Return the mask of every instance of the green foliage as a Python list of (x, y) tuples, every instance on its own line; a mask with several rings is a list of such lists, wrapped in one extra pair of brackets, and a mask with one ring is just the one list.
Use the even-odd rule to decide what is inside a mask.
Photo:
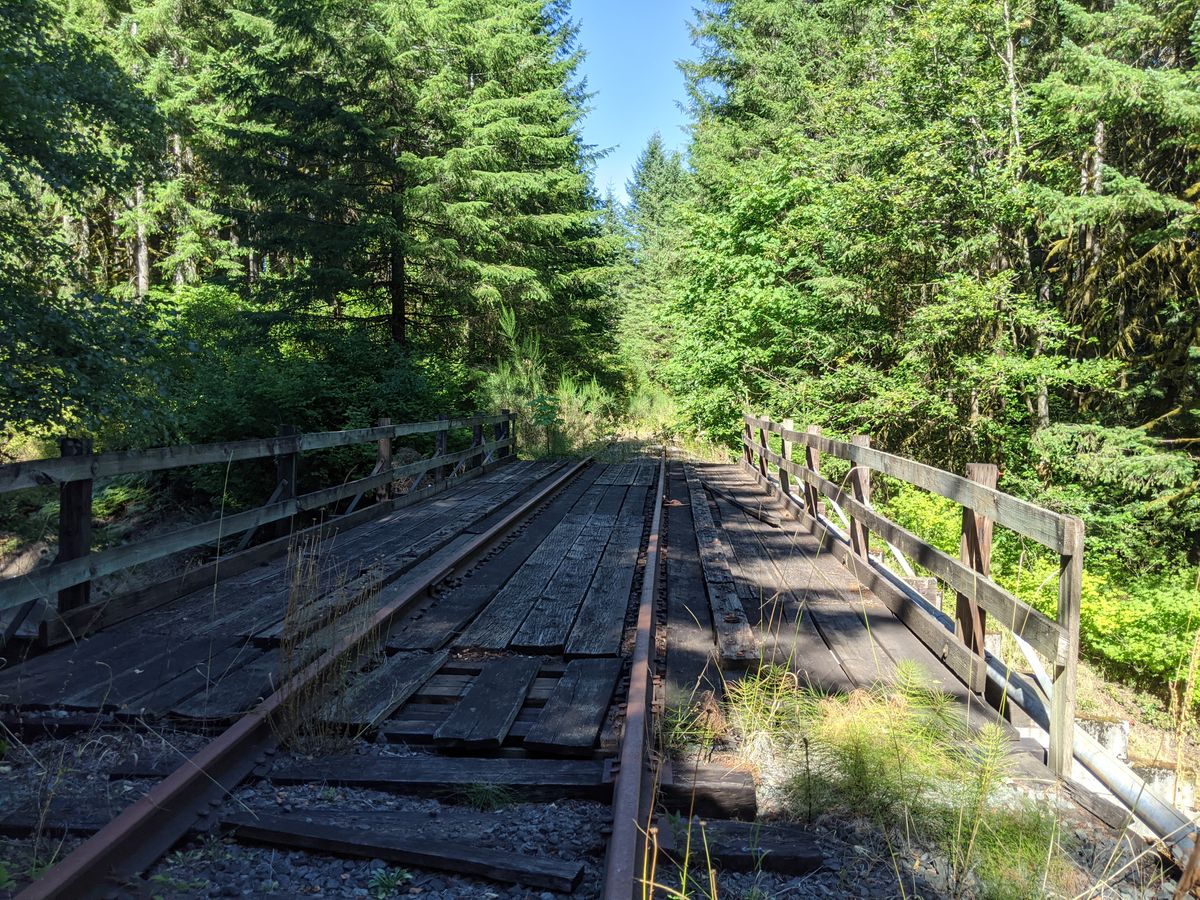
[(621, 413), (617, 399), (594, 377), (584, 380), (564, 373), (554, 382), (549, 371), (549, 362), (537, 337), (529, 335), (518, 327), (515, 312), (501, 307), (499, 325), (507, 350), (494, 369), (480, 374), (479, 404), (486, 408), (513, 410), (517, 416), (517, 428), (524, 451), (557, 454), (576, 452), (598, 440), (606, 427), (612, 425)]
[(1120, 584), (1104, 585), (1085, 599), (1081, 613), (1081, 629), (1086, 636), (1088, 651), (1103, 660), (1116, 672), (1132, 674), (1141, 684), (1158, 686), (1183, 680), (1200, 625), (1200, 590), (1197, 585), (1196, 572), (1192, 571), (1146, 576)]
[(502, 785), (487, 783), (476, 783), (464, 787), (461, 791), (461, 799), (468, 805), (480, 811), (489, 812), (502, 809), (517, 802), (517, 795), (510, 789)]
[(374, 871), (368, 883), (368, 889), (371, 896), (377, 900), (383, 900), (398, 895), (404, 886), (413, 879), (412, 873), (407, 870), (399, 868), (381, 868)]
[[(1147, 686), (1161, 688), (1186, 679), (1188, 662), (1200, 624), (1200, 592), (1194, 567), (1165, 572), (1136, 573), (1096, 553), (1085, 570), (1081, 598), (1081, 635), (1084, 652), (1112, 673)], [(999, 527), (994, 532), (992, 577), (1014, 594), (1052, 617), (1056, 614), (1058, 599), (1058, 562), (1046, 551)], [(887, 482), (889, 491), (875, 504), (891, 519), (944, 551), (957, 557), (962, 513), (955, 503), (911, 486)], [(1131, 517), (1137, 506), (1130, 504), (1117, 510), (1121, 516)], [(1083, 468), (1094, 464), (1084, 458), (1077, 463)], [(952, 610), (953, 597), (946, 607)]]
[(585, 97), (575, 75), (580, 56), (566, 8), (533, 0), (441, 0), (425, 4), (313, 3), (277, 0), (189, 5), (173, 0), (137, 0), (124, 6), (39, 0), (6, 8), (0, 30), (0, 326), (0, 434), (6, 442), (67, 429), (94, 434), (99, 449), (262, 435), (283, 422), (311, 430), (368, 424), (381, 414), (400, 420), (462, 409), (473, 397), (472, 371), (493, 367), (505, 346), (498, 319), (505, 308), (540, 345), (546, 372), (603, 376), (611, 365), (614, 312), (607, 294), (613, 250), (588, 179), (590, 154), (578, 135)]
[[(1001, 4), (946, 0), (901, 8), (878, 3), (713, 0), (696, 11), (696, 58), (686, 64), (692, 119), (687, 171), (652, 141), (635, 172), (621, 290), (626, 309), (625, 353), (670, 390), (686, 431), (737, 449), (743, 411), (789, 417), (837, 435), (870, 434), (875, 446), (958, 472), (970, 461), (999, 464), (1003, 489), (1086, 521), (1084, 648), (1122, 672), (1173, 679), (1179, 648), (1166, 629), (1152, 654), (1153, 629), (1186, 625), (1189, 602), (1153, 586), (1195, 566), (1200, 527), (1197, 404), (1200, 382), (1200, 260), (1194, 240), (1200, 113), (1193, 12), (1136, 0), (1107, 7), (1024, 0)], [(993, 568), (999, 580), (1044, 610), (1053, 610), (1057, 561), (1011, 535), (997, 535)], [(883, 490), (879, 500), (947, 552), (957, 555), (959, 511), (912, 492)], [(1141, 630), (1132, 650), (1117, 650), (1116, 622)]]

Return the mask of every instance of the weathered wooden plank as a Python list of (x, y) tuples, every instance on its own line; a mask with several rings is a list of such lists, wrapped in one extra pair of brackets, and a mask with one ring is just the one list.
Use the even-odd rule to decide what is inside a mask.
[(508, 544), (483, 566), (474, 569), (462, 584), (427, 602), (393, 627), (387, 642), (388, 648), (394, 650), (439, 648), (477, 614), (525, 563), (594, 481), (599, 469), (594, 467), (587, 470), (553, 499), (544, 511), (526, 525), (521, 534), (521, 539)]
[(712, 621), (696, 539), (686, 479), (680, 463), (672, 463), (669, 469), (667, 502), (664, 507), (666, 530), (664, 562), (666, 573), (666, 601), (667, 605), (666, 644), (665, 702), (668, 707), (692, 704), (705, 690), (719, 691), (721, 686)]
[[(442, 671), (428, 679), (415, 693), (412, 698), (414, 702), (444, 702), (457, 701), (465, 694), (486, 666), (481, 665), (478, 672), (472, 673)], [(528, 688), (526, 696), (526, 703), (544, 702), (549, 699), (563, 673), (546, 674), (544, 666)]]
[(611, 795), (611, 783), (605, 779), (603, 760), (564, 760), (502, 757), (472, 758), (439, 755), (408, 758), (361, 756), (316, 758), (301, 765), (277, 766), (266, 775), (274, 784), (325, 784), (409, 793), (443, 795), (465, 786), (484, 784), (511, 789), (519, 798), (532, 800), (583, 797), (605, 799)]
[[(936, 683), (947, 681), (943, 668), (948, 669), (964, 682), (970, 682), (980, 661), (953, 634), (916, 602), (899, 590), (872, 565), (853, 554), (848, 545), (841, 541), (823, 525), (797, 508), (799, 528), (813, 537), (817, 543), (813, 558), (829, 557), (841, 564), (878, 599), (883, 603), (897, 620), (929, 650), (933, 657), (941, 661), (937, 676), (931, 679)], [(968, 707), (973, 712), (980, 708), (982, 704), (974, 703)], [(943, 689), (953, 687), (951, 681)]]
[(228, 672), (216, 683), (194, 694), (171, 709), (171, 714), (181, 718), (217, 721), (231, 720), (242, 714), (260, 700), (269, 694), (280, 678), (278, 650), (270, 650), (245, 661), (242, 665)]
[[(68, 708), (111, 708), (131, 712), (147, 711), (158, 712), (154, 707), (141, 701), (177, 677), (201, 665), (206, 665), (214, 657), (240, 641), (232, 636), (226, 635), (222, 637), (202, 637), (183, 641), (177, 644), (169, 643), (157, 652), (149, 652), (140, 658), (127, 656), (111, 659), (111, 669), (107, 665), (103, 674), (92, 684), (64, 695), (61, 703)], [(152, 643), (147, 646), (148, 650), (161, 644)]]
[(630, 597), (645, 529), (645, 508), (648, 489), (640, 484), (630, 487), (621, 509), (619, 523), (610, 538), (566, 644), (565, 651), (568, 656), (578, 657), (616, 655), (619, 651), (630, 603)]
[(622, 667), (621, 659), (579, 659), (571, 662), (542, 711), (537, 723), (525, 736), (524, 746), (530, 749), (567, 754), (589, 753), (594, 748)]
[(611, 527), (589, 525), (584, 527), (574, 542), (567, 548), (557, 569), (542, 594), (533, 600), (528, 613), (510, 643), (512, 649), (519, 652), (561, 653), (612, 531)]
[[(386, 741), (430, 745), (434, 743), (434, 735), (453, 710), (453, 705), (442, 702), (420, 703), (411, 700), (397, 713), (381, 724), (380, 733)], [(506, 744), (519, 744), (536, 722), (541, 713), (541, 707), (527, 703), (521, 710), (508, 733)]]
[(391, 656), (370, 671), (353, 676), (336, 699), (330, 701), (318, 715), (320, 719), (340, 727), (361, 729), (372, 728), (410, 698), (441, 666), (449, 655), (446, 651), (430, 653), (402, 653)]
[[(316, 509), (366, 490), (372, 490), (405, 475), (425, 473), (433, 464), (432, 460), (423, 460), (380, 474), (220, 518), (216, 520), (35, 570), (29, 574), (0, 582), (0, 609), (6, 609), (36, 598), (49, 596), (64, 588), (228, 537), (246, 530), (290, 518), (300, 511)], [(438, 463), (455, 458), (466, 458), (474, 449), (438, 459)]]
[(238, 838), (347, 856), (383, 859), (387, 861), (565, 892), (571, 892), (582, 879), (584, 866), (579, 862), (566, 862), (543, 856), (526, 856), (506, 850), (487, 849), (476, 843), (434, 839), (409, 829), (398, 831), (384, 827), (369, 813), (358, 814), (355, 828), (347, 828), (344, 823), (323, 822), (311, 814), (274, 815), (266, 812), (249, 811), (222, 816), (221, 827), (232, 829)]
[[(757, 626), (762, 642), (762, 660), (767, 663), (786, 666), (797, 673), (803, 682), (820, 691), (831, 693), (850, 691), (855, 686), (817, 629), (812, 612), (798, 596), (805, 596), (814, 577), (821, 579), (843, 577), (848, 587), (854, 582), (840, 570), (818, 574), (806, 550), (816, 545), (807, 535), (807, 546), (801, 543), (799, 535), (789, 535), (773, 526), (765, 529), (734, 508), (722, 508), (722, 528), (727, 535), (734, 555), (735, 577), (748, 582), (753, 593), (765, 601)], [(735, 484), (723, 468), (709, 477), (719, 477), (731, 495), (749, 503), (756, 493), (760, 498), (762, 493), (747, 483)], [(852, 595), (846, 595), (845, 602), (853, 601)]]
[[(524, 482), (488, 484), (476, 494), (442, 502), (429, 509), (424, 517), (409, 519), (402, 527), (376, 531), (373, 538), (366, 543), (359, 541), (334, 553), (321, 574), (321, 585), (304, 613), (314, 627), (340, 610), (355, 605), (363, 596), (386, 587), (414, 567), (423, 567), (429, 559), (444, 558), (449, 550), (471, 538), (465, 527), (504, 507), (526, 489)], [(288, 589), (285, 583), (276, 596), (274, 613), (251, 610), (244, 610), (237, 627), (258, 640), (278, 640), (283, 632)], [(351, 564), (360, 574), (348, 580), (343, 577)], [(221, 627), (230, 628), (228, 621)]]
[(624, 486), (616, 485), (610, 487), (583, 529), (564, 554), (562, 561), (540, 596), (534, 603), (511, 644), (512, 648), (521, 652), (560, 653), (563, 649), (611, 536), (628, 489)]
[(434, 736), (437, 742), (467, 748), (500, 747), (525, 699), (529, 688), (540, 668), (541, 661), (533, 657), (510, 657), (489, 662), (460, 700), (454, 711)]
[(629, 606), (630, 597), (644, 530), (641, 524), (620, 527), (615, 529), (584, 600), (565, 646), (565, 654), (570, 657), (604, 656), (618, 654)]
[(562, 561), (563, 548), (570, 545), (580, 534), (602, 498), (606, 487), (595, 483), (526, 560), (522, 567), (497, 594), (456, 642), (456, 646), (505, 650), (524, 620), (533, 601), (542, 594)]
[(658, 464), (653, 460), (648, 462), (644, 462), (640, 464), (632, 482), (633, 485), (650, 487), (654, 484), (657, 474)]
[(758, 656), (757, 640), (748, 622), (729, 569), (729, 561), (714, 524), (703, 489), (693, 466), (685, 466), (692, 514), (700, 559), (705, 579), (721, 661), (727, 665), (746, 665)]
[(90, 687), (110, 677), (115, 666), (118, 670), (132, 661), (153, 655), (153, 646), (148, 646), (145, 636), (125, 633), (101, 633), (78, 643), (7, 668), (0, 675), (0, 704), (35, 708), (59, 705), (65, 694)]
[(243, 641), (238, 641), (182, 670), (177, 676), (163, 683), (151, 693), (143, 696), (127, 706), (139, 707), (148, 714), (163, 715), (197, 693), (209, 689), (235, 670), (261, 655), (261, 651)]
[(661, 803), (667, 812), (748, 820), (753, 820), (757, 812), (757, 796), (753, 777), (747, 772), (727, 768), (715, 763), (703, 762), (695, 758), (673, 758), (669, 776), (660, 787)]
[[(283, 538), (276, 539), (234, 554), (227, 555), (154, 584), (97, 602), (65, 614), (52, 615), (42, 622), (39, 637), (42, 645), (53, 646), (74, 640), (179, 600), (182, 613), (186, 615), (195, 605), (211, 610), (221, 608), (227, 596), (236, 597), (239, 604), (243, 601), (251, 580), (265, 580), (282, 577), (282, 563), (276, 559), (286, 554), (293, 540), (317, 539), (328, 542), (340, 548), (353, 541), (363, 540), (373, 532), (384, 528), (407, 508), (435, 496), (464, 490), (462, 483), (482, 478), (485, 473), (472, 472), (452, 481), (445, 480), (391, 499), (387, 503), (370, 506)], [(203, 589), (203, 597), (187, 595)], [(503, 463), (505, 467), (516, 467), (518, 463)]]
[(0, 469), (0, 493), (16, 490), (91, 478), (101, 478), (203, 464), (227, 464), (234, 461), (278, 456), (283, 454), (373, 442), (385, 437), (396, 437), (506, 422), (505, 416), (482, 416), (472, 418), (401, 424), (379, 427), (199, 445), (178, 446), (102, 453), (83, 459), (49, 458), (2, 465)]
[[(881, 473), (909, 482), (972, 509), (977, 513), (1059, 552), (1069, 543), (1071, 532), (1078, 527), (1076, 518), (1050, 511), (997, 490), (980, 485), (960, 476), (905, 458), (867, 447), (861, 447), (817, 435), (774, 426), (770, 429), (781, 434), (791, 442), (815, 449), (833, 456), (861, 464)], [(788, 468), (791, 474), (798, 474), (794, 469)]]

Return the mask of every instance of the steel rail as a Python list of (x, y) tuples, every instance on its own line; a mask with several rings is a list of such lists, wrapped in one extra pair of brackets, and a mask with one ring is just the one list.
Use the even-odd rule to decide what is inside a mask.
[(336, 666), (340, 659), (379, 631), (428, 589), (480, 555), (586, 467), (592, 461), (589, 457), (567, 468), (485, 532), (478, 535), (442, 567), (413, 582), (364, 624), (333, 646), (156, 785), (17, 896), (19, 900), (40, 900), (44, 898), (85, 898), (105, 895), (118, 887), (114, 880), (137, 875), (165, 853), (208, 813), (218, 808), (228, 793), (273, 753), (278, 741), (272, 718), (292, 698), (303, 697), (306, 686)]
[(602, 894), (603, 900), (632, 900), (637, 879), (637, 867), (643, 824), (648, 818), (652, 787), (647, 764), (648, 744), (652, 736), (650, 728), (653, 683), (651, 671), (654, 642), (655, 603), (660, 551), (660, 536), (665, 488), (665, 453), (660, 459), (657, 492), (642, 580), (625, 720), (613, 797), (613, 823), (608, 848)]

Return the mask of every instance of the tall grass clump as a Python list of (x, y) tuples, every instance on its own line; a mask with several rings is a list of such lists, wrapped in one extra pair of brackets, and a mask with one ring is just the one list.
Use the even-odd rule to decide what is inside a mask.
[(480, 406), (489, 409), (511, 409), (516, 415), (520, 451), (529, 455), (564, 455), (577, 452), (600, 441), (615, 428), (623, 413), (619, 401), (594, 378), (577, 378), (565, 372), (554, 376), (537, 337), (520, 332), (512, 309), (501, 309), (498, 325), (508, 353), (491, 370), (482, 374), (479, 389)]
[(909, 889), (905, 847), (933, 847), (950, 862), (949, 879), (953, 895), (1013, 898), (1041, 897), (1053, 891), (1069, 870), (1052, 814), (1001, 789), (1007, 776), (1007, 738), (998, 727), (971, 730), (952, 699), (929, 686), (914, 663), (900, 664), (895, 682), (841, 695), (827, 695), (801, 684), (793, 673), (782, 666), (765, 666), (726, 686), (726, 719), (753, 763), (776, 771), (786, 809), (794, 819), (809, 822), (827, 814), (872, 823), (886, 837), (899, 883)]
[[(327, 542), (316, 536), (305, 536), (290, 546), (287, 568), (289, 595), (281, 633), (277, 675), (280, 686), (299, 675), (308, 665), (342, 642), (349, 635), (365, 629), (378, 607), (377, 573), (367, 572), (351, 580), (344, 567), (331, 561)], [(355, 719), (347, 705), (353, 700), (346, 688), (357, 673), (378, 661), (380, 647), (377, 634), (369, 637), (291, 695), (272, 722), (282, 742), (296, 752), (312, 755), (342, 751), (361, 735), (340, 724)]]

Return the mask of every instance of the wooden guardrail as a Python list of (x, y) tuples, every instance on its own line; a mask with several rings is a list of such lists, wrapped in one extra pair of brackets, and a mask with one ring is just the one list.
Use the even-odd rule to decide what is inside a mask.
[[(988, 613), (1003, 626), (1026, 641), (1051, 663), (1052, 683), (1049, 765), (1057, 775), (1071, 772), (1084, 531), (1082, 520), (1047, 510), (996, 489), (998, 471), (994, 465), (971, 465), (966, 478), (870, 447), (870, 439), (861, 435), (846, 442), (824, 438), (816, 426), (797, 432), (789, 419), (781, 423), (750, 415), (744, 416), (743, 463), (768, 490), (777, 491), (802, 514), (802, 521), (824, 541), (835, 537), (823, 521), (823, 497), (837, 504), (850, 518), (849, 538), (840, 556), (859, 580), (874, 590), (902, 621), (975, 691), (983, 691), (986, 680), (984, 639)], [(874, 470), (954, 501), (963, 508), (963, 528), (959, 558), (951, 556), (878, 513), (870, 504), (870, 474)], [(989, 578), (993, 524), (1009, 528), (1060, 555), (1059, 597), (1056, 618), (1047, 617)], [(889, 584), (870, 557), (870, 537), (873, 533), (956, 591), (956, 632), (952, 636), (937, 619), (899, 592), (886, 589)], [(821, 453), (851, 463), (844, 487), (820, 475)], [(778, 435), (779, 452), (771, 448), (770, 434)], [(801, 489), (800, 495), (793, 490), (793, 477)]]
[[(0, 611), (56, 596), (60, 615), (88, 604), (90, 580), (241, 533), (240, 550), (245, 548), (256, 529), (273, 523), (286, 536), (292, 516), (352, 498), (342, 515), (351, 513), (365, 493), (375, 491), (378, 499), (390, 498), (392, 482), (405, 477), (419, 477), (431, 472), (443, 477), (466, 476), (498, 457), (512, 456), (515, 450), (514, 415), (505, 409), (501, 414), (401, 424), (384, 419), (373, 428), (305, 434), (283, 425), (277, 437), (231, 442), (92, 454), (88, 439), (63, 438), (60, 458), (39, 459), (0, 466), (0, 493), (57, 484), (60, 490), (59, 553), (54, 563), (20, 576), (0, 580)], [(275, 459), (278, 483), (266, 505), (93, 554), (91, 550), (92, 482), (97, 478), (263, 458)], [(301, 495), (295, 493), (300, 454), (305, 452), (368, 443), (377, 443), (377, 463), (369, 476)], [(435, 455), (408, 464), (392, 465), (391, 441), (400, 436), (435, 434)], [(471, 429), (470, 447), (447, 453), (449, 431)], [(492, 426), (491, 440), (485, 439), (485, 426)]]

